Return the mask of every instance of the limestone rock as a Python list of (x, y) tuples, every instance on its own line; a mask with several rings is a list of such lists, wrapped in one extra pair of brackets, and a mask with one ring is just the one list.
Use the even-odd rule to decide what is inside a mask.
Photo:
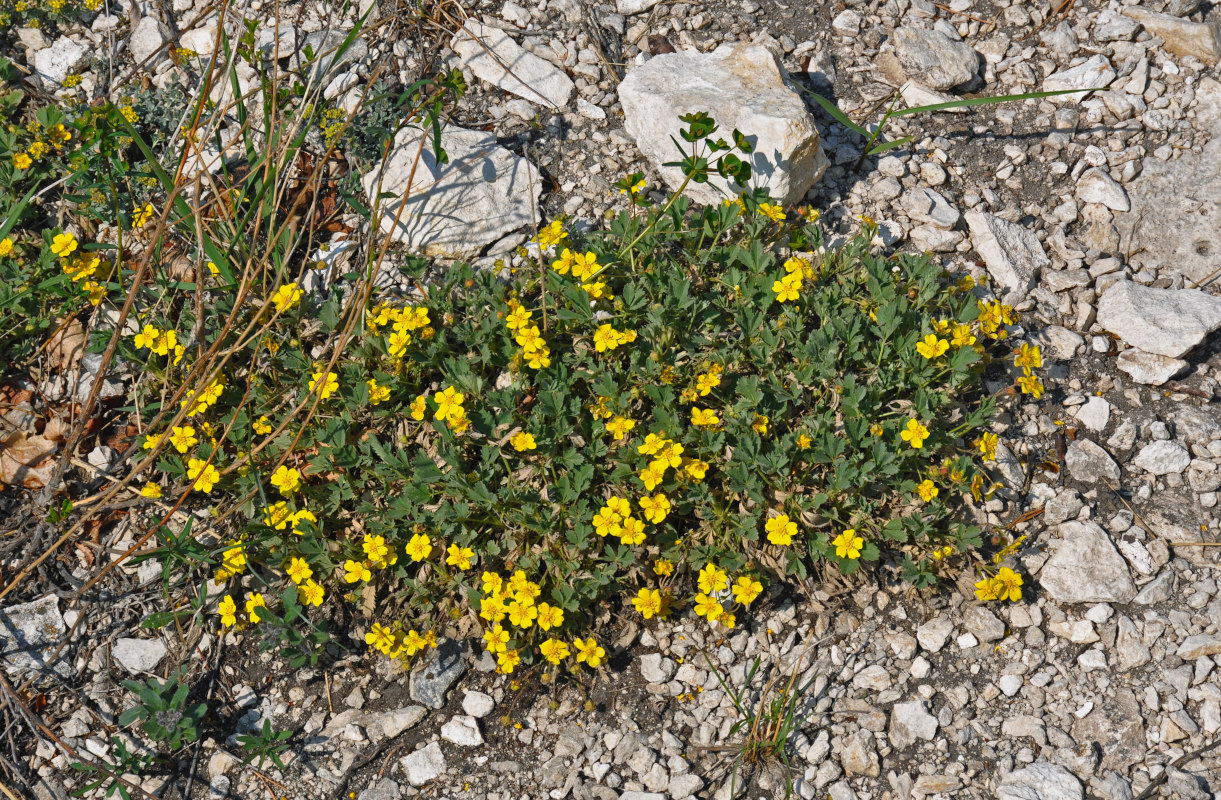
[(1105, 478), (1112, 482), (1118, 482), (1121, 476), (1119, 466), (1101, 446), (1087, 439), (1077, 439), (1070, 444), (1065, 455), (1065, 463), (1071, 476), (1077, 480), (1088, 483), (1096, 483)]
[(450, 43), (463, 65), (481, 79), (515, 95), (553, 110), (558, 110), (566, 106), (574, 88), (573, 81), (553, 64), (527, 51), (515, 42), (505, 31), (469, 19)]
[(129, 672), (133, 675), (146, 672), (152, 672), (167, 654), (167, 648), (164, 642), (159, 638), (151, 639), (121, 638), (116, 641), (112, 651), (112, 657)]
[(61, 36), (48, 47), (37, 51), (33, 58), (33, 65), (37, 75), (47, 81), (62, 85), (65, 78), (76, 70), (87, 56), (89, 51), (87, 47), (66, 36)]
[(1132, 691), (1122, 688), (1113, 688), (1106, 697), (1106, 702), (1098, 703), (1090, 714), (1074, 723), (1071, 732), (1073, 739), (1080, 744), (1096, 743), (1102, 753), (1101, 768), (1115, 770), (1127, 770), (1143, 759), (1146, 753), (1146, 737), (1141, 705)]
[(1209, 66), (1221, 60), (1221, 22), (1215, 19), (1200, 23), (1193, 22), (1168, 14), (1160, 13), (1138, 6), (1123, 8), (1123, 13), (1135, 20), (1150, 34), (1164, 39), (1164, 49), (1175, 55), (1194, 57)]
[(979, 64), (978, 54), (966, 43), (954, 40), (939, 31), (902, 27), (896, 30), (894, 36), (896, 52), (900, 65), (909, 78), (933, 90), (947, 90), (967, 82), (976, 76)]
[(1196, 634), (1185, 638), (1176, 652), (1177, 656), (1185, 660), (1194, 660), (1206, 656), (1213, 656), (1221, 653), (1221, 635)]
[(409, 689), (412, 699), (434, 709), (441, 709), (445, 704), (445, 694), (467, 669), (465, 656), (470, 647), (465, 641), (451, 640), (442, 640), (410, 675)]
[(890, 743), (897, 748), (908, 747), (918, 739), (929, 740), (933, 739), (939, 726), (938, 719), (927, 711), (922, 701), (915, 700), (895, 704), (892, 709), (889, 730)]
[[(58, 598), (54, 595), (48, 595), (36, 600), (0, 609), (0, 650), (4, 666), (17, 675), (30, 671), (50, 669), (65, 678), (72, 678), (76, 674), (70, 660), (62, 655), (52, 663), (47, 662), (62, 642), (68, 628), (58, 608)], [(69, 648), (64, 648), (64, 653), (70, 653)]]
[(401, 759), (401, 765), (408, 780), (412, 786), (419, 787), (424, 785), (444, 774), (446, 767), (446, 762), (439, 744), (435, 741)]
[(1155, 475), (1178, 474), (1186, 470), (1191, 461), (1190, 452), (1179, 442), (1168, 441), (1155, 441), (1143, 447), (1137, 455), (1133, 462), (1135, 466), (1139, 467)]
[(1158, 386), (1164, 384), (1187, 367), (1190, 363), (1185, 360), (1146, 352), (1137, 348), (1129, 348), (1118, 355), (1117, 362), (1118, 368), (1127, 374), (1137, 383)]
[[(381, 228), (419, 255), (467, 260), (481, 254), (484, 250), (518, 228), (538, 224), (537, 201), (542, 188), (537, 169), (530, 162), (499, 146), (493, 134), (450, 126), (442, 131), (441, 144), (450, 160), (444, 165), (437, 160), (431, 135), (407, 127), (398, 133), (384, 171), (377, 167), (365, 175), (362, 182), (371, 204), (379, 193), (391, 193), (395, 197), (381, 200)], [(426, 139), (417, 164), (416, 157), (422, 136)]]
[(163, 24), (154, 17), (146, 16), (139, 20), (132, 32), (128, 44), (128, 49), (134, 61), (138, 64), (151, 71), (156, 67), (158, 61), (165, 56), (165, 52), (160, 52), (168, 39), (168, 32)]
[(1058, 526), (1058, 540), (1052, 542), (1052, 553), (1038, 575), (1039, 583), (1052, 599), (1060, 603), (1130, 602), (1137, 592), (1126, 563), (1115, 547), (1105, 530), (1093, 522), (1067, 521)]
[(1010, 773), (1001, 780), (997, 790), (998, 800), (1083, 800), (1084, 794), (1080, 781), (1068, 770), (1061, 766), (1044, 761), (1038, 761), (1025, 768)]
[(1123, 187), (1104, 171), (1095, 167), (1085, 171), (1078, 180), (1076, 188), (1077, 197), (1082, 201), (1088, 203), (1099, 203), (1114, 211), (1129, 212), (1131, 205), (1128, 196)]
[[(830, 166), (820, 144), (817, 128), (801, 97), (786, 83), (788, 77), (773, 53), (761, 45), (724, 44), (709, 54), (687, 51), (659, 55), (631, 70), (617, 88), (625, 117), (625, 128), (672, 189), (684, 182), (680, 168), (660, 166), (679, 159), (674, 143), (684, 125), (678, 116), (703, 110), (710, 114), (727, 140), (734, 128), (744, 134), (754, 147), (753, 153), (745, 157), (752, 167), (752, 184), (761, 185), (781, 204), (797, 203)], [(705, 184), (690, 184), (685, 192), (699, 203), (712, 204), (743, 189), (715, 175)]]
[(1049, 266), (1051, 262), (1044, 252), (1041, 244), (1033, 231), (988, 213), (972, 211), (964, 215), (971, 233), (972, 246), (984, 261), (989, 273), (1005, 292), (1006, 302), (1014, 303), (1023, 298), (1032, 286), (1039, 272)]
[(1079, 90), (1107, 88), (1118, 75), (1109, 60), (1104, 55), (1096, 55), (1079, 64), (1051, 75), (1043, 80), (1042, 91), (1058, 91), (1077, 90), (1072, 94), (1060, 95), (1048, 98), (1051, 102), (1064, 105), (1080, 103), (1084, 99), (1089, 96), (1089, 92)]
[(1143, 286), (1132, 281), (1116, 281), (1102, 296), (1098, 303), (1097, 320), (1105, 329), (1119, 336), (1127, 343), (1148, 352), (1172, 358), (1182, 357), (1211, 333), (1221, 327), (1221, 299), (1196, 289), (1160, 289)]
[(465, 715), (456, 715), (443, 725), (441, 731), (441, 737), (447, 741), (465, 747), (475, 747), (483, 744), (484, 740), (475, 717)]

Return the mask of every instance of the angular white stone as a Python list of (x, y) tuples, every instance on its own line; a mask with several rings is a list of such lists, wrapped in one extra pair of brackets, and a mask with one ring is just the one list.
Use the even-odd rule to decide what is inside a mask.
[(441, 731), (441, 737), (445, 740), (464, 747), (473, 747), (481, 745), (484, 741), (475, 718), (467, 715), (456, 715), (443, 725)]
[(1123, 341), (1144, 351), (1173, 358), (1182, 357), (1211, 333), (1221, 327), (1221, 299), (1195, 289), (1160, 289), (1147, 287), (1131, 281), (1118, 281), (1105, 291), (1098, 303), (1097, 320), (1105, 329), (1121, 337)]
[(1042, 91), (1054, 91), (1077, 90), (1073, 94), (1059, 95), (1049, 98), (1051, 102), (1059, 104), (1078, 104), (1090, 94), (1083, 89), (1099, 89), (1108, 86), (1118, 75), (1106, 57), (1102, 55), (1096, 55), (1082, 63), (1053, 74), (1043, 80)]
[(939, 31), (902, 27), (895, 30), (894, 37), (897, 58), (907, 77), (922, 85), (934, 90), (947, 90), (969, 81), (976, 76), (980, 58), (971, 46), (961, 41), (955, 41)]
[(1004, 776), (997, 788), (997, 800), (1082, 800), (1084, 793), (1079, 779), (1064, 767), (1044, 761), (1038, 761), (1023, 769), (1017, 770)]
[(1214, 19), (1206, 22), (1198, 23), (1167, 14), (1157, 12), (1138, 6), (1123, 8), (1123, 13), (1139, 23), (1150, 35), (1161, 37), (1164, 41), (1163, 48), (1174, 55), (1195, 57), (1206, 65), (1217, 64), (1221, 59), (1221, 21)]
[(157, 63), (165, 54), (155, 55), (163, 46), (168, 38), (163, 25), (154, 17), (148, 16), (140, 19), (133, 30), (128, 43), (128, 49), (133, 59), (137, 64), (150, 71), (156, 67)]
[[(723, 44), (710, 54), (688, 51), (660, 55), (631, 70), (617, 88), (625, 116), (625, 127), (643, 153), (653, 162), (671, 188), (677, 189), (685, 180), (680, 169), (661, 165), (681, 159), (674, 143), (684, 125), (678, 116), (704, 110), (719, 125), (718, 134), (728, 141), (734, 128), (747, 137), (755, 151), (745, 158), (753, 169), (751, 184), (764, 186), (773, 198), (786, 205), (799, 201), (830, 165), (820, 145), (818, 130), (801, 97), (787, 83), (787, 75), (774, 54), (761, 45)], [(743, 190), (714, 174), (706, 184), (690, 183), (685, 192), (699, 203), (714, 204)]]
[(1090, 168), (1084, 172), (1078, 180), (1076, 191), (1078, 198), (1084, 202), (1091, 203), (1099, 203), (1114, 211), (1127, 212), (1131, 209), (1131, 204), (1126, 192), (1121, 185), (1108, 174), (1099, 168)]
[(121, 638), (116, 641), (111, 654), (129, 673), (134, 674), (153, 671), (168, 652), (165, 644), (160, 638), (152, 639)]
[(1006, 291), (1005, 300), (1012, 303), (1024, 298), (1041, 271), (1051, 264), (1034, 232), (1026, 228), (988, 213), (972, 211), (964, 215), (970, 230), (972, 245), (983, 260), (990, 275)]
[(435, 741), (430, 743), (425, 747), (412, 753), (401, 759), (401, 765), (408, 780), (413, 786), (420, 787), (439, 777), (445, 772), (446, 762), (439, 744)]
[(61, 36), (48, 47), (37, 51), (33, 58), (33, 64), (37, 75), (50, 82), (61, 84), (68, 75), (73, 73), (86, 57), (89, 51), (87, 47), (65, 36)]
[(1186, 470), (1191, 461), (1190, 453), (1181, 443), (1166, 440), (1155, 441), (1143, 447), (1133, 461), (1134, 465), (1156, 475), (1177, 474)]
[(1145, 352), (1137, 348), (1129, 348), (1118, 355), (1117, 362), (1118, 368), (1127, 374), (1137, 383), (1157, 386), (1165, 383), (1188, 366), (1189, 361)]
[(1185, 660), (1193, 660), (1206, 656), (1213, 656), (1221, 653), (1221, 636), (1216, 635), (1198, 634), (1185, 638), (1176, 652), (1177, 656)]
[(894, 747), (903, 748), (909, 746), (919, 739), (932, 740), (939, 726), (938, 719), (927, 711), (922, 701), (914, 700), (895, 704), (892, 709), (889, 731), (890, 740)]
[(1106, 427), (1109, 421), (1111, 410), (1110, 402), (1101, 397), (1095, 396), (1089, 398), (1086, 403), (1079, 408), (1076, 415), (1077, 421), (1081, 423), (1092, 432), (1101, 433)]
[[(460, 259), (478, 256), (488, 246), (516, 229), (538, 223), (538, 199), (542, 186), (535, 166), (498, 145), (493, 134), (450, 126), (443, 130), (441, 142), (450, 162), (441, 165), (433, 151), (432, 136), (406, 127), (396, 137), (379, 189), (379, 168), (364, 175), (363, 184), (371, 204), (380, 192), (395, 195), (381, 201), (381, 229), (421, 255)], [(409, 195), (396, 225), (395, 219), (409, 186)], [(421, 136), (425, 137), (422, 154), (416, 162)]]
[(1052, 543), (1053, 551), (1038, 576), (1039, 583), (1052, 599), (1060, 603), (1130, 602), (1137, 592), (1126, 563), (1116, 549), (1106, 531), (1093, 522), (1067, 521), (1058, 527), (1058, 540)]
[(574, 88), (573, 81), (551, 63), (527, 51), (515, 42), (505, 31), (468, 19), (452, 40), (451, 46), (458, 55), (462, 65), (472, 71), (481, 79), (531, 102), (556, 110), (566, 106)]

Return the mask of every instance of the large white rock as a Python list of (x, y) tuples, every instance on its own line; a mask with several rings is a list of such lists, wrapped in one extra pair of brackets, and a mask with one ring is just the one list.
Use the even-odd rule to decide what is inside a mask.
[(1190, 365), (1188, 361), (1145, 352), (1137, 348), (1130, 348), (1120, 353), (1117, 359), (1118, 368), (1129, 375), (1135, 382), (1150, 385), (1162, 385)]
[(1053, 74), (1043, 80), (1042, 91), (1059, 91), (1074, 90), (1073, 94), (1059, 95), (1047, 99), (1058, 104), (1072, 104), (1077, 103), (1089, 96), (1089, 92), (1084, 90), (1105, 88), (1117, 77), (1117, 73), (1107, 58), (1102, 55), (1095, 55), (1082, 63)]
[(1221, 298), (1193, 289), (1162, 289), (1147, 287), (1131, 281), (1117, 281), (1099, 299), (1096, 321), (1107, 330), (1121, 337), (1123, 341), (1144, 351), (1172, 358), (1180, 358), (1221, 326)]
[[(724, 44), (709, 54), (687, 51), (659, 55), (630, 71), (617, 89), (625, 116), (625, 127), (671, 188), (677, 189), (685, 179), (680, 169), (661, 165), (681, 159), (674, 143), (684, 125), (678, 116), (704, 110), (719, 124), (718, 134), (726, 139), (734, 128), (746, 136), (755, 149), (748, 158), (753, 171), (751, 184), (765, 186), (772, 197), (785, 204), (798, 202), (830, 166), (820, 144), (817, 127), (799, 95), (787, 83), (788, 76), (773, 54), (762, 45)], [(712, 204), (743, 189), (714, 174), (708, 184), (689, 184), (685, 193), (700, 203)]]
[(135, 63), (151, 71), (155, 68), (160, 58), (165, 56), (164, 51), (157, 55), (167, 40), (168, 35), (164, 26), (154, 17), (146, 16), (137, 23), (131, 34), (128, 44), (128, 49)]
[(80, 65), (88, 54), (88, 48), (72, 39), (62, 35), (48, 47), (37, 51), (33, 58), (33, 64), (37, 75), (48, 81), (59, 84)]
[(167, 653), (167, 648), (164, 642), (159, 638), (150, 639), (128, 638), (121, 638), (116, 641), (111, 654), (129, 673), (135, 674), (150, 672), (155, 669)]
[(460, 59), (462, 66), (469, 69), (481, 79), (531, 102), (556, 110), (565, 107), (574, 88), (573, 82), (561, 71), (549, 62), (525, 50), (501, 29), (483, 25), (473, 20), (468, 20), (451, 41), (451, 46)]
[(399, 760), (403, 770), (411, 786), (420, 787), (441, 776), (446, 771), (446, 761), (438, 742), (433, 741), (425, 747), (415, 751)]
[[(450, 161), (441, 165), (433, 151), (432, 135), (406, 128), (397, 135), (383, 174), (379, 167), (363, 176), (363, 185), (371, 204), (381, 191), (395, 196), (381, 200), (381, 228), (413, 251), (428, 256), (462, 259), (475, 257), (510, 232), (538, 222), (538, 198), (542, 188), (537, 170), (530, 162), (499, 146), (493, 134), (450, 126), (443, 130), (441, 144)], [(421, 137), (426, 138), (420, 152)]]
[(1039, 761), (1003, 776), (997, 789), (998, 800), (1082, 800), (1084, 793), (1079, 779), (1064, 767), (1045, 761)]
[(1141, 25), (1150, 35), (1160, 37), (1164, 40), (1163, 48), (1174, 55), (1195, 57), (1207, 65), (1216, 64), (1221, 58), (1221, 22), (1214, 20), (1198, 23), (1137, 6), (1126, 8), (1122, 12)]
[(1033, 285), (1040, 271), (1048, 267), (1051, 263), (1035, 233), (1031, 230), (991, 214), (983, 212), (971, 211), (964, 215), (971, 233), (972, 245), (983, 260), (991, 277), (1004, 289), (1006, 302), (1015, 303), (1023, 298)]
[(969, 45), (961, 41), (955, 41), (939, 31), (913, 28), (897, 28), (894, 35), (897, 58), (907, 77), (922, 85), (934, 90), (947, 90), (971, 80), (976, 75), (980, 60), (975, 50)]
[(1095, 523), (1075, 521), (1063, 522), (1058, 528), (1058, 540), (1053, 541), (1051, 554), (1038, 576), (1039, 583), (1052, 599), (1059, 603), (1076, 603), (1131, 602), (1137, 592), (1126, 563), (1115, 547), (1106, 531)]

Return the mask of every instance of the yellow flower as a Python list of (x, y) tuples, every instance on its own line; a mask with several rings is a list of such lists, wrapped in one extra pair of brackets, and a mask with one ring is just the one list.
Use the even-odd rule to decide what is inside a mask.
[(784, 222), (787, 218), (785, 213), (780, 205), (768, 203), (761, 203), (759, 206), (759, 212), (776, 222)]
[(1018, 383), (1022, 393), (1031, 395), (1036, 400), (1041, 398), (1044, 392), (1044, 387), (1040, 379), (1036, 376), (1032, 374), (1024, 374), (1018, 378)]
[(990, 461), (994, 461), (996, 457), (996, 451), (998, 443), (998, 437), (995, 433), (985, 432), (975, 441), (975, 445), (985, 460)]
[(510, 439), (510, 444), (519, 452), (537, 449), (535, 438), (532, 434), (524, 432), (519, 432)]
[(106, 290), (105, 286), (89, 279), (81, 284), (81, 290), (87, 295), (91, 305), (97, 306), (105, 296)]
[(510, 633), (498, 624), (492, 628), (484, 632), (483, 637), (487, 650), (492, 653), (498, 653), (505, 652), (510, 638)]
[(326, 400), (337, 390), (339, 385), (336, 373), (332, 371), (324, 372), (320, 370), (312, 373), (312, 377), (308, 386), (308, 391), (313, 392), (317, 389), (320, 393), (320, 399)]
[(634, 196), (639, 194), (646, 187), (646, 180), (641, 176), (637, 181), (624, 188), (619, 189), (621, 194), (630, 194)]
[(1030, 369), (1037, 369), (1042, 367), (1042, 360), (1040, 347), (1024, 343), (1020, 346), (1018, 355), (1015, 358), (1015, 365), (1021, 368)]
[(691, 410), (691, 418), (692, 424), (698, 427), (711, 427), (719, 424), (720, 420), (714, 411), (710, 409), (706, 410), (693, 407)]
[(776, 295), (776, 300), (781, 303), (797, 300), (802, 287), (803, 280), (801, 273), (789, 273), (779, 280), (773, 282), (772, 290)]
[(320, 606), (324, 600), (325, 592), (322, 586), (310, 578), (303, 584), (298, 587), (298, 594), (301, 601), (304, 605)]
[(154, 214), (154, 209), (151, 203), (147, 203), (142, 207), (137, 207), (133, 208), (133, 213), (132, 224), (133, 228), (142, 228)]
[(916, 449), (921, 449), (924, 442), (929, 436), (929, 431), (923, 424), (914, 419), (909, 419), (904, 430), (899, 434), (902, 440), (910, 443), (911, 446)]
[(861, 549), (864, 545), (864, 539), (856, 534), (854, 529), (846, 529), (832, 541), (837, 557), (855, 560), (861, 556)]
[(666, 462), (658, 460), (652, 462), (638, 474), (639, 479), (641, 480), (648, 491), (653, 491), (664, 479), (667, 466)]
[(499, 670), (505, 674), (511, 674), (520, 661), (520, 656), (517, 650), (507, 650), (497, 655), (498, 665)]
[(773, 544), (783, 546), (789, 546), (798, 530), (796, 522), (790, 519), (787, 514), (780, 514), (764, 523), (768, 541)]
[(1022, 597), (1021, 587), (1024, 582), (1022, 576), (1007, 567), (1002, 567), (993, 580), (996, 587), (996, 599), (1003, 601), (1008, 600), (1012, 602), (1020, 601)]
[(654, 455), (658, 453), (670, 443), (665, 439), (664, 433), (660, 435), (649, 433), (642, 444), (638, 446), (637, 451), (643, 455)]
[(995, 579), (990, 577), (985, 577), (974, 584), (975, 591), (978, 601), (984, 601), (997, 600), (1001, 587)]
[(273, 429), (266, 416), (261, 416), (252, 423), (252, 428), (255, 433), (261, 436), (264, 436), (271, 433)]
[(8, 256), (12, 251), (14, 243), (10, 237), (5, 237), (0, 240), (0, 257)]
[(208, 270), (211, 275), (216, 276), (220, 275), (220, 270), (214, 262), (208, 261), (206, 265)]
[(258, 607), (266, 607), (265, 601), (261, 593), (253, 593), (246, 601), (245, 606), (245, 610), (252, 624), (258, 623), (260, 619), (257, 613)]
[(597, 535), (604, 537), (608, 535), (619, 535), (622, 516), (605, 506), (594, 515), (592, 522)]
[(724, 591), (728, 584), (728, 575), (716, 565), (709, 563), (701, 569), (698, 575), (698, 585), (701, 593), (708, 594), (712, 594)]
[(463, 405), (465, 397), (451, 386), (436, 394), (434, 398), (438, 406), (435, 416), (437, 420), (443, 421), (451, 418), (462, 417), (464, 413)]
[(577, 652), (577, 659), (578, 663), (585, 663), (592, 668), (598, 667), (605, 656), (605, 651), (592, 636), (583, 642), (579, 637), (574, 640), (574, 646)]
[(214, 379), (205, 387), (198, 391), (192, 390), (187, 393), (186, 398), (182, 402), (182, 406), (188, 409), (188, 416), (193, 416), (207, 411), (209, 407), (217, 402), (223, 392), (224, 387), (219, 379)]
[(288, 566), (286, 572), (294, 584), (300, 584), (313, 576), (313, 572), (309, 564), (305, 559), (298, 557), (293, 557), (290, 561)]
[(157, 483), (149, 481), (141, 488), (140, 493), (143, 497), (154, 499), (159, 499), (162, 495), (162, 488)]
[(393, 331), (387, 338), (387, 348), (388, 354), (393, 358), (399, 358), (404, 355), (408, 346), (412, 340), (412, 336), (408, 333), (400, 331)]
[(74, 235), (69, 232), (62, 232), (53, 237), (51, 249), (54, 254), (63, 258), (68, 257), (71, 253), (77, 249), (78, 244)]
[(366, 633), (364, 639), (367, 645), (383, 653), (388, 654), (391, 650), (394, 644), (394, 636), (392, 630), (383, 626), (379, 623), (373, 623), (369, 632)]
[(567, 644), (554, 638), (549, 638), (541, 643), (539, 649), (542, 656), (551, 664), (557, 665), (571, 654)]
[(923, 341), (917, 343), (916, 348), (918, 354), (929, 360), (939, 357), (945, 353), (949, 347), (949, 342), (943, 339), (938, 338), (935, 334), (929, 334), (924, 337)]
[(23, 152), (14, 155), (13, 162), (16, 169), (21, 170), (26, 170), (30, 168), (33, 162), (29, 155)]
[(301, 484), (301, 476), (298, 470), (281, 465), (274, 472), (270, 478), (270, 483), (279, 490), (282, 496), (288, 497), (300, 488)]
[(384, 537), (380, 535), (365, 534), (362, 539), (362, 548), (367, 558), (373, 563), (384, 562), (389, 554), (391, 548), (387, 544)]
[(218, 612), (221, 618), (221, 624), (226, 627), (230, 627), (236, 624), (236, 617), (237, 607), (235, 602), (231, 596), (227, 594), (218, 602)]
[(975, 343), (976, 339), (969, 324), (959, 323), (953, 326), (950, 344), (957, 348), (971, 345)]
[(697, 616), (704, 617), (710, 622), (714, 622), (721, 617), (724, 612), (721, 603), (705, 594), (701, 593), (696, 595), (694, 610)]
[(411, 417), (417, 421), (423, 421), (426, 410), (426, 399), (424, 395), (418, 395), (410, 404)]
[(557, 219), (540, 229), (535, 239), (541, 247), (546, 248), (552, 247), (568, 237), (562, 226), (562, 220)]
[(717, 618), (716, 622), (727, 629), (733, 629), (736, 624), (736, 616), (728, 612), (724, 612)]
[(499, 622), (507, 615), (507, 607), (503, 598), (496, 595), (487, 595), (481, 599), (480, 606), (480, 616), (484, 619), (494, 623)]
[(756, 414), (751, 426), (753, 431), (761, 435), (766, 434), (768, 430), (769, 418), (765, 415), (760, 415)]
[(219, 472), (214, 465), (206, 463), (203, 459), (191, 458), (188, 462), (187, 476), (192, 482), (193, 488), (204, 493), (210, 493), (220, 478)]
[(414, 534), (409, 541), (405, 549), (407, 554), (415, 562), (419, 562), (428, 556), (432, 550), (430, 539), (426, 534)]
[(802, 450), (807, 449), (811, 446), (812, 440), (809, 436), (802, 434), (797, 437), (796, 443), (797, 447)]
[(696, 379), (696, 390), (700, 396), (706, 396), (710, 393), (712, 389), (717, 387), (721, 384), (720, 371), (718, 370), (698, 375)]
[(628, 518), (631, 514), (631, 504), (627, 499), (619, 496), (613, 496), (606, 500), (606, 507), (616, 514), (621, 518)]
[(538, 615), (538, 608), (531, 603), (524, 603), (519, 600), (513, 600), (508, 606), (508, 616), (511, 624), (524, 629), (530, 628), (533, 624)]
[(582, 283), (580, 288), (588, 294), (592, 299), (612, 299), (613, 295), (609, 292), (605, 283), (601, 281)]
[(488, 571), (484, 571), (481, 576), (482, 586), (482, 592), (486, 595), (491, 595), (500, 593), (504, 584), (503, 578), (499, 574)]
[(645, 518), (650, 522), (657, 524), (661, 523), (667, 516), (671, 508), (671, 504), (667, 497), (663, 494), (657, 494), (652, 496), (646, 496), (639, 499), (638, 503)]
[(344, 563), (344, 578), (347, 583), (355, 583), (363, 581), (368, 581), (371, 577), (371, 571), (366, 563), (348, 559)]
[(615, 440), (623, 440), (629, 432), (636, 426), (636, 422), (626, 417), (615, 416), (611, 421), (606, 424), (606, 428), (613, 436)]
[(519, 327), (515, 336), (515, 341), (527, 351), (534, 350), (539, 350), (546, 347), (546, 343), (537, 325)]
[(685, 459), (683, 463), (683, 469), (693, 480), (700, 481), (704, 479), (709, 468), (709, 463), (696, 459)]
[(473, 548), (461, 547), (456, 544), (451, 544), (447, 549), (447, 555), (445, 563), (452, 566), (456, 566), (461, 570), (465, 570), (471, 568), (471, 560), (474, 554)]
[(523, 307), (519, 305), (514, 308), (505, 318), (506, 325), (511, 331), (516, 331), (526, 327), (529, 323), (531, 317), (531, 313)]
[(280, 501), (271, 505), (265, 512), (264, 524), (276, 530), (283, 530), (289, 526), (293, 514), (284, 501)]
[(938, 496), (939, 490), (930, 479), (926, 479), (916, 487), (917, 492), (924, 502), (929, 502)]
[(593, 337), (596, 352), (603, 352), (616, 349), (621, 343), (620, 333), (613, 328), (610, 324), (603, 324), (598, 327)]
[(540, 603), (537, 607), (537, 624), (544, 631), (559, 627), (563, 624), (564, 618), (563, 610), (547, 603)]
[(671, 575), (673, 573), (674, 567), (672, 562), (664, 558), (658, 558), (654, 561), (653, 568), (653, 572), (659, 576), (664, 577)]
[(218, 582), (230, 576), (240, 574), (244, 572), (247, 562), (243, 546), (236, 542), (229, 542), (234, 546), (226, 548), (222, 553), (221, 567), (217, 576)]
[(749, 606), (758, 596), (762, 590), (762, 586), (760, 582), (748, 576), (743, 576), (738, 578), (731, 588), (734, 599), (743, 606)]
[(172, 432), (169, 441), (179, 453), (185, 453), (199, 442), (195, 435), (195, 428), (189, 425), (180, 427), (176, 426), (172, 427)]
[(378, 405), (388, 399), (392, 393), (390, 387), (379, 385), (375, 378), (371, 378), (366, 381), (368, 389), (370, 402), (373, 405)]
[(292, 532), (297, 535), (303, 535), (304, 531), (298, 529), (302, 522), (317, 523), (317, 518), (313, 513), (306, 509), (301, 509), (292, 514), (290, 518), (290, 525)]
[(631, 546), (637, 545), (641, 543), (645, 540), (644, 525), (643, 521), (632, 517), (628, 517), (623, 520), (618, 534), (622, 543)]
[(660, 592), (655, 589), (651, 590), (646, 588), (641, 588), (635, 598), (631, 601), (633, 605), (643, 618), (647, 620), (660, 613), (662, 604)]
[(147, 434), (142, 447), (146, 450), (150, 450), (157, 447), (162, 437), (162, 434)]

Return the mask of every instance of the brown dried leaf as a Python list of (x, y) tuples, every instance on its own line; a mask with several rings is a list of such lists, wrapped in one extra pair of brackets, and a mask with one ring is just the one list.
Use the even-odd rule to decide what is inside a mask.
[(42, 436), (28, 436), (21, 431), (0, 442), (0, 484), (23, 487), (29, 489), (42, 489), (51, 480), (55, 466), (54, 456), (58, 448), (56, 443)]
[(70, 370), (78, 364), (84, 353), (86, 342), (86, 337), (84, 327), (79, 319), (72, 318), (67, 320), (61, 319), (57, 325), (56, 331), (48, 341), (48, 353), (53, 363), (57, 365), (59, 370), (64, 371)]

